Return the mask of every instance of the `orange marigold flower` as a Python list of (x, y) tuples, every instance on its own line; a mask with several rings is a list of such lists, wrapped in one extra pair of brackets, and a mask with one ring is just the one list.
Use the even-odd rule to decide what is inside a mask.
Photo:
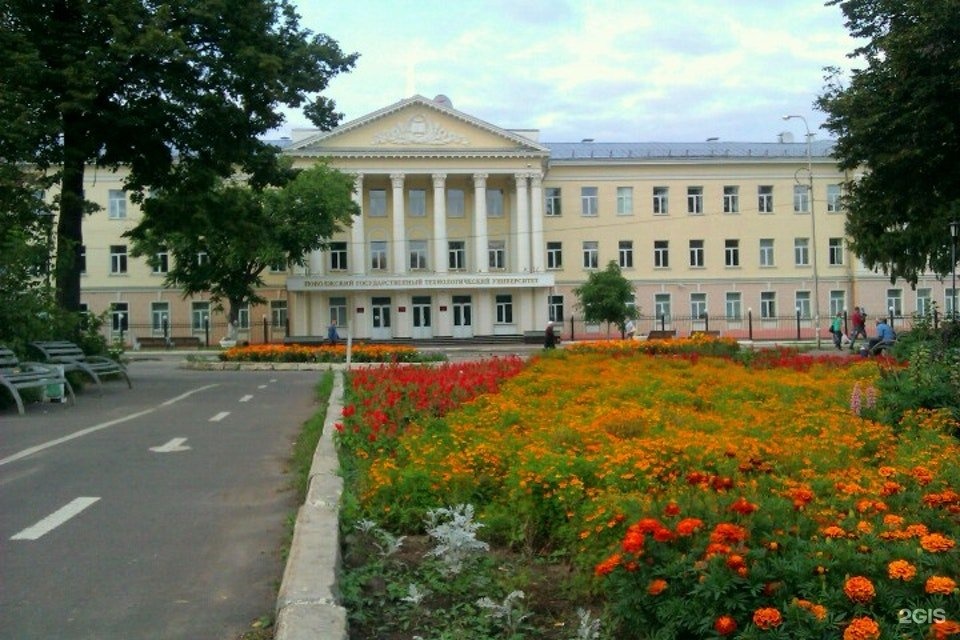
[(674, 535), (672, 531), (664, 527), (662, 527), (653, 532), (653, 539), (658, 542), (662, 543), (671, 541), (673, 539)]
[(823, 535), (828, 538), (846, 538), (847, 533), (844, 529), (836, 525), (832, 525), (827, 527), (822, 530)]
[(736, 631), (737, 627), (735, 619), (728, 615), (722, 615), (715, 620), (714, 627), (718, 634), (722, 636), (730, 635)]
[(875, 595), (875, 589), (872, 583), (868, 578), (861, 576), (855, 576), (848, 579), (844, 585), (844, 592), (851, 601), (858, 603), (866, 603), (873, 599)]
[(716, 525), (710, 537), (711, 542), (724, 543), (733, 543), (742, 542), (746, 540), (749, 534), (745, 528), (729, 523), (721, 523)]
[(930, 594), (951, 595), (957, 587), (957, 585), (955, 581), (948, 577), (938, 576), (933, 576), (928, 578), (925, 584), (925, 593)]
[(935, 553), (947, 551), (951, 549), (955, 546), (955, 542), (950, 538), (938, 533), (933, 533), (921, 537), (920, 544), (923, 549), (928, 552)]
[(904, 533), (907, 537), (921, 537), (926, 535), (929, 533), (928, 529), (925, 525), (921, 524), (913, 524), (907, 526)]
[(659, 529), (663, 528), (663, 526), (656, 518), (643, 518), (633, 525), (632, 526), (642, 533), (653, 533)]
[(595, 576), (601, 577), (610, 574), (616, 567), (620, 565), (622, 558), (619, 554), (614, 554), (599, 564), (595, 568)]
[(934, 622), (931, 629), (934, 640), (945, 640), (951, 636), (960, 635), (960, 623), (950, 620), (945, 620), (938, 622)]
[(671, 502), (666, 506), (664, 510), (664, 515), (672, 517), (680, 514), (680, 507), (675, 502)]
[(917, 466), (910, 472), (917, 481), (922, 486), (930, 483), (933, 479), (933, 474), (927, 469), (921, 466)]
[(705, 550), (705, 557), (710, 558), (716, 555), (722, 555), (728, 553), (731, 549), (729, 545), (718, 543), (710, 543)]
[(770, 607), (765, 607), (756, 610), (753, 615), (753, 622), (760, 630), (768, 630), (778, 627), (782, 622), (782, 616), (778, 609)]
[(873, 525), (868, 521), (859, 521), (857, 524), (857, 530), (859, 533), (868, 534), (873, 531)]
[(727, 557), (725, 562), (726, 566), (733, 570), (738, 569), (746, 564), (744, 559), (741, 555), (737, 554), (732, 554)]
[(628, 530), (622, 542), (622, 548), (625, 552), (639, 555), (643, 551), (644, 535), (632, 526)]
[(676, 530), (677, 535), (684, 537), (688, 537), (692, 535), (697, 531), (702, 528), (704, 524), (703, 521), (697, 518), (686, 518), (677, 523)]
[(647, 590), (648, 594), (655, 596), (660, 594), (668, 588), (668, 584), (665, 580), (661, 579), (653, 579), (649, 584)]
[(827, 613), (827, 609), (822, 605), (816, 604), (807, 600), (794, 598), (793, 604), (798, 607), (807, 611), (819, 621), (823, 621), (826, 617)]
[(881, 489), (881, 495), (885, 497), (898, 493), (902, 491), (904, 487), (898, 483), (890, 481), (884, 483)]
[(894, 560), (888, 564), (888, 575), (890, 579), (906, 581), (912, 580), (916, 575), (916, 568), (910, 563), (904, 560)]
[(751, 503), (741, 496), (730, 506), (730, 510), (731, 510), (742, 515), (749, 515), (758, 509), (757, 505)]
[(856, 617), (852, 619), (850, 624), (844, 629), (843, 640), (878, 640), (880, 637), (880, 630), (879, 626), (872, 618), (865, 617)]
[(904, 520), (901, 516), (893, 514), (886, 514), (883, 519), (883, 523), (886, 527), (891, 528), (898, 528), (903, 525)]

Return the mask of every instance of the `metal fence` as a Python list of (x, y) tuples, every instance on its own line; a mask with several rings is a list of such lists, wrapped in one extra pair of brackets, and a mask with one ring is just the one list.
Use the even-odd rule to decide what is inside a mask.
[[(212, 322), (207, 320), (200, 324), (163, 322), (159, 324), (118, 322), (112, 324), (108, 323), (103, 327), (103, 335), (109, 341), (119, 341), (131, 348), (155, 348), (214, 347), (219, 346), (220, 340), (228, 336), (228, 322)], [(265, 316), (262, 323), (244, 327), (238, 327), (236, 333), (238, 343), (262, 344), (281, 341), (290, 334), (288, 321), (281, 324), (273, 322)]]

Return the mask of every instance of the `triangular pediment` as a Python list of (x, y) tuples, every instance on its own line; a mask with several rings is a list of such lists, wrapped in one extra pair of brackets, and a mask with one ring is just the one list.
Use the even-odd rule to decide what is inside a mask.
[(476, 155), (489, 155), (523, 157), (548, 157), (549, 150), (530, 138), (495, 126), (452, 108), (447, 101), (433, 100), (417, 95), (342, 125), (329, 132), (320, 132), (306, 137), (287, 147), (283, 152), (296, 156), (347, 156)]

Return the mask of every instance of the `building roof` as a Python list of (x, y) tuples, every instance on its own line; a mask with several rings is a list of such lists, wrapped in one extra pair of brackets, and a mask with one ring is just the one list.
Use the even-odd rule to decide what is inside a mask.
[[(699, 142), (675, 142), (671, 143), (647, 142), (608, 143), (588, 141), (576, 142), (546, 142), (540, 143), (550, 149), (550, 162), (602, 160), (616, 161), (646, 159), (693, 159), (724, 158), (740, 160), (747, 159), (801, 159), (806, 157), (807, 147), (806, 142), (776, 142), (772, 143), (715, 141)], [(817, 159), (830, 159), (836, 142), (831, 140), (815, 141), (810, 146), (811, 157)]]

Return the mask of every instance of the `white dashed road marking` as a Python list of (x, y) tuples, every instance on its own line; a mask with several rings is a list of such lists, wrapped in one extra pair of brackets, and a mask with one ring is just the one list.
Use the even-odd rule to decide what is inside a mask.
[(40, 521), (34, 525), (13, 536), (10, 540), (36, 540), (71, 519), (90, 506), (101, 499), (98, 497), (82, 497), (74, 500), (55, 512)]
[(240, 398), (239, 402), (247, 402), (253, 398), (255, 396), (247, 394), (249, 395), (245, 395)]
[(225, 412), (220, 412), (215, 415), (209, 419), (209, 422), (220, 422), (231, 413), (224, 411)]

